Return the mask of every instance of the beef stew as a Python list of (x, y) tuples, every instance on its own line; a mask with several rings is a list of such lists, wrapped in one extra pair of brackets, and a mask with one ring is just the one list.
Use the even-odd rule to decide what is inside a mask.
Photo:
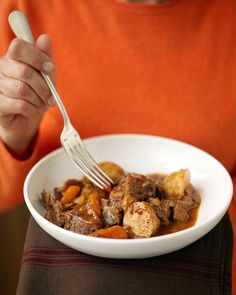
[(166, 175), (158, 173), (147, 175), (143, 175), (135, 173), (128, 173), (115, 163), (104, 162), (99, 165), (114, 181), (114, 185), (110, 192), (98, 188), (94, 185), (86, 178), (80, 180), (76, 179), (69, 179), (60, 187), (55, 188), (53, 193), (42, 191), (42, 198), (43, 204), (46, 210), (45, 218), (57, 225), (61, 227), (77, 233), (97, 237), (122, 239), (143, 238), (149, 238), (155, 236), (167, 234), (185, 229), (194, 225), (196, 221), (199, 207), (201, 202), (201, 198), (198, 192), (190, 182), (190, 171), (186, 168)]

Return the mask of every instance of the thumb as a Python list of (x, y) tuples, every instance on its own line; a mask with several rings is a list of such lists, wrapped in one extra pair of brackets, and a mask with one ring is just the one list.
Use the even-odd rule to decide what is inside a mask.
[[(43, 34), (41, 35), (40, 35), (36, 41), (36, 47), (42, 51), (46, 54), (52, 59), (52, 52), (51, 39), (49, 35)], [(52, 71), (49, 76), (50, 76), (54, 84), (55, 84), (56, 80), (56, 75), (55, 71)]]
[(40, 35), (36, 41), (36, 47), (38, 48), (50, 57), (52, 57), (52, 52), (51, 39), (49, 35), (43, 34), (41, 35)]

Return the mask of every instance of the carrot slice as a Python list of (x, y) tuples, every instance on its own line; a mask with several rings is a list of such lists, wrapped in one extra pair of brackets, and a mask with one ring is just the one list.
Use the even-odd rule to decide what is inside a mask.
[(86, 203), (86, 207), (88, 211), (88, 213), (94, 215), (95, 220), (96, 219), (100, 219), (102, 214), (102, 211), (100, 201), (99, 194), (95, 191), (89, 195)]
[(118, 225), (117, 225), (103, 229), (100, 229), (95, 232), (89, 235), (92, 236), (105, 238), (120, 239), (127, 239), (128, 237), (127, 233), (123, 227)]
[(61, 199), (61, 203), (64, 205), (68, 203), (73, 202), (74, 199), (79, 195), (80, 191), (80, 187), (75, 185), (72, 185), (68, 187), (64, 193)]

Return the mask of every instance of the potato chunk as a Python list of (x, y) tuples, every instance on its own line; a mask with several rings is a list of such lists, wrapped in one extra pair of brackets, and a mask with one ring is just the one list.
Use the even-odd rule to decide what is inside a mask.
[(138, 237), (141, 238), (146, 237), (150, 237), (155, 234), (160, 224), (160, 220), (159, 219), (156, 215), (154, 211), (147, 202), (136, 202), (132, 204), (131, 204), (126, 211), (123, 220), (123, 226), (130, 230), (134, 237)]
[(185, 190), (188, 185), (190, 181), (190, 171), (187, 169), (182, 169), (180, 170), (172, 173), (167, 176), (164, 181), (163, 185), (163, 189), (165, 194), (167, 198), (172, 199), (181, 199), (184, 195)]
[(114, 163), (110, 162), (101, 162), (103, 163), (99, 163), (99, 167), (114, 181), (115, 181), (121, 177), (125, 172), (124, 171), (121, 167)]

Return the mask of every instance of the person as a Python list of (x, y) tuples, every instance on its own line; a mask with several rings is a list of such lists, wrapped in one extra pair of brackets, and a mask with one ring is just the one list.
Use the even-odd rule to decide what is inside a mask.
[[(3, 212), (22, 202), (22, 186), (29, 169), (43, 156), (61, 145), (59, 139), (63, 124), (62, 117), (39, 71), (49, 74), (55, 82), (73, 123), (78, 129), (83, 138), (104, 134), (117, 133), (145, 133), (174, 138), (194, 145), (206, 151), (215, 157), (227, 168), (235, 184), (236, 173), (236, 123), (236, 46), (234, 40), (236, 25), (236, 3), (232, 0), (224, 2), (217, 0), (212, 1), (196, 0), (142, 1), (114, 0), (58, 1), (54, 0), (37, 2), (24, 0), (14, 1), (1, 0), (0, 5), (0, 145), (0, 211)], [(15, 38), (11, 32), (7, 21), (8, 15), (14, 9), (24, 10), (29, 19), (36, 41), (34, 45)], [(230, 207), (231, 222), (236, 226), (236, 205), (234, 197)], [(236, 259), (234, 258), (233, 282), (236, 282)]]

